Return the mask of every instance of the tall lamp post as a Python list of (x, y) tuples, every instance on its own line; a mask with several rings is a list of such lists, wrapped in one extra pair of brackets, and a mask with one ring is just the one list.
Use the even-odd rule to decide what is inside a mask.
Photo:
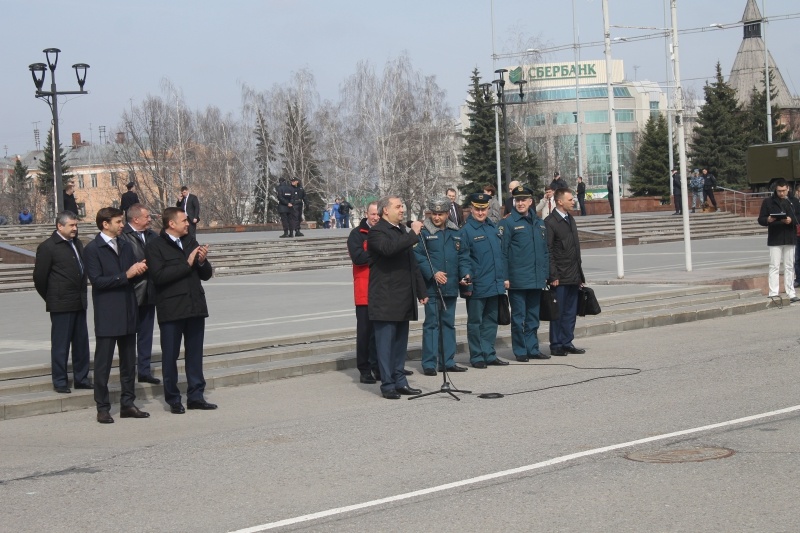
[[(524, 96), (523, 87), (526, 83), (525, 79), (514, 82), (519, 87), (519, 102), (505, 102), (505, 83), (504, 75), (508, 69), (499, 69), (494, 72), (500, 76), (491, 83), (480, 84), (480, 86), (483, 91), (484, 103), (488, 102), (491, 92), (492, 85), (494, 83), (497, 97), (497, 103), (491, 104), (499, 107), (501, 111), (504, 137), (505, 159), (505, 173), (506, 186), (511, 182), (510, 157), (507, 116), (506, 107), (510, 105), (524, 104)], [(502, 184), (498, 183), (498, 195), (503, 189)]]
[[(54, 201), (55, 215), (63, 210), (63, 184), (60, 151), (58, 108), (57, 96), (61, 95), (88, 94), (84, 89), (87, 72), (89, 65), (84, 63), (77, 63), (72, 66), (75, 71), (80, 91), (57, 91), (55, 75), (60, 50), (56, 48), (48, 48), (43, 50), (45, 54), (47, 63), (33, 63), (29, 67), (36, 89), (35, 97), (44, 100), (49, 106), (52, 113), (52, 135), (53, 157), (54, 191)], [(47, 68), (51, 74), (51, 80), (50, 91), (43, 91)]]

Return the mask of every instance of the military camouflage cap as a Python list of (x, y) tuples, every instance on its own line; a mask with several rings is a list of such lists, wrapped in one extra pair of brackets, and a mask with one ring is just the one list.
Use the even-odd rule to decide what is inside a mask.
[(428, 208), (431, 212), (438, 213), (444, 213), (449, 212), (452, 205), (450, 199), (445, 197), (434, 201), (429, 202)]

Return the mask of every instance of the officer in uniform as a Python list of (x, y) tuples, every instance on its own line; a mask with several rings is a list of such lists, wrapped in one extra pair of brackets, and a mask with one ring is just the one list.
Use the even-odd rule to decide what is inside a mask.
[(528, 186), (520, 185), (512, 191), (516, 210), (500, 222), (500, 229), (502, 236), (502, 253), (507, 266), (507, 275), (504, 286), (508, 289), (511, 315), (512, 348), (516, 359), (521, 362), (526, 362), (530, 359), (550, 359), (549, 355), (542, 354), (539, 349), (538, 336), (540, 299), (542, 290), (546, 286), (550, 267), (545, 224), (531, 208), (533, 192)]
[[(419, 236), (420, 242), (414, 249), (420, 271), (425, 281), (429, 299), (425, 306), (425, 320), (423, 326), (422, 359), (423, 373), (428, 376), (437, 376), (436, 367), (441, 371), (443, 367), (449, 372), (463, 372), (468, 369), (455, 364), (454, 359), (456, 348), (455, 319), (455, 309), (459, 291), (459, 284), (466, 285), (470, 276), (468, 255), (462, 244), (461, 234), (457, 225), (449, 219), (449, 213), (453, 204), (448, 198), (429, 203), (430, 217), (425, 220)], [(437, 290), (437, 284), (441, 293), (441, 299)], [(440, 335), (442, 352), (440, 352)]]
[(277, 188), (278, 210), (284, 232), (279, 238), (288, 238), (293, 237), (293, 229), (291, 229), (291, 222), (293, 187), (287, 183), (285, 179), (281, 177), (279, 186)]
[(488, 366), (506, 366), (508, 362), (497, 358), (495, 347), (498, 325), (498, 296), (505, 293), (506, 267), (503, 259), (499, 229), (488, 217), (491, 196), (483, 192), (470, 195), (471, 213), (462, 229), (462, 245), (467, 251), (470, 263), (471, 283), (464, 288), (468, 316), (467, 323), (467, 335), (470, 354), (470, 363), (475, 368), (484, 369)]
[(300, 232), (300, 222), (301, 224), (305, 196), (305, 192), (296, 176), (291, 179), (292, 193), (292, 197), (291, 206), (292, 210), (290, 214), (290, 237), (293, 230), (294, 232), (294, 237), (301, 237), (305, 235)]

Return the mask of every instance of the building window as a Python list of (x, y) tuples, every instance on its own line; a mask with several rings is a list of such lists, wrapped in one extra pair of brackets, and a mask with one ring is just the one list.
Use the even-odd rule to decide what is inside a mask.
[(110, 171), (110, 179), (111, 185), (112, 187), (116, 187), (118, 182), (118, 173), (114, 171)]
[(619, 110), (615, 110), (615, 120), (618, 122), (635, 122), (635, 115), (634, 110), (628, 109), (621, 109)]
[(84, 187), (84, 176), (79, 174), (77, 177), (78, 187), (79, 189), (83, 189)]
[(552, 123), (555, 125), (566, 125), (575, 123), (575, 112), (559, 112), (553, 114), (553, 119)]
[(657, 101), (651, 101), (650, 104), (650, 117), (656, 119), (660, 112), (659, 107), (659, 102)]
[(535, 115), (527, 115), (524, 119), (524, 123), (526, 127), (531, 127), (544, 126), (546, 123), (546, 113), (540, 113)]
[(586, 124), (607, 123), (608, 121), (608, 110), (594, 110), (584, 112), (584, 121)]
[(92, 188), (96, 188), (97, 186), (97, 175), (96, 173), (92, 173), (90, 176), (91, 180), (91, 186)]

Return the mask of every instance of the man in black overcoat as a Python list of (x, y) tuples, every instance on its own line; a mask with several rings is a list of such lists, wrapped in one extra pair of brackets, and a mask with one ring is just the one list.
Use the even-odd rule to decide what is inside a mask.
[(147, 418), (150, 414), (135, 407), (135, 381), (137, 304), (132, 279), (144, 273), (148, 269), (144, 261), (137, 262), (131, 245), (126, 241), (118, 238), (122, 231), (124, 213), (121, 209), (107, 207), (99, 210), (95, 219), (100, 233), (86, 246), (85, 255), (86, 271), (91, 282), (96, 342), (94, 361), (94, 396), (97, 406), (97, 421), (106, 424), (115, 422), (110, 414), (111, 406), (108, 385), (115, 347), (119, 347), (119, 366), (121, 387), (120, 418)]
[(183, 185), (180, 190), (181, 196), (175, 205), (186, 213), (189, 224), (189, 234), (196, 237), (196, 228), (199, 221), (200, 211), (200, 204), (196, 195), (190, 193), (188, 186)]
[(428, 300), (425, 283), (413, 252), (413, 247), (419, 242), (418, 236), (423, 224), (419, 221), (412, 222), (409, 230), (404, 223), (404, 204), (400, 197), (389, 196), (381, 199), (377, 206), (382, 219), (369, 229), (367, 245), (370, 256), (368, 313), (374, 327), (378, 360), (382, 382), (381, 391), (385, 399), (398, 399), (403, 395), (414, 395), (422, 392), (409, 386), (404, 369), (408, 343), (409, 321), (418, 319), (417, 301), (424, 305)]
[(165, 398), (173, 414), (183, 414), (185, 410), (181, 402), (181, 393), (177, 385), (178, 380), (177, 361), (183, 340), (185, 355), (185, 369), (187, 381), (187, 409), (216, 410), (217, 405), (209, 403), (204, 398), (205, 382), (202, 369), (205, 319), (209, 314), (201, 281), (206, 281), (212, 277), (212, 266), (207, 260), (208, 247), (199, 245), (193, 236), (189, 234), (189, 223), (186, 213), (178, 208), (166, 208), (162, 215), (162, 231), (158, 237), (149, 241), (145, 249), (150, 279), (155, 285), (157, 294), (156, 298), (157, 318), (160, 330), (162, 357), (162, 369)]

